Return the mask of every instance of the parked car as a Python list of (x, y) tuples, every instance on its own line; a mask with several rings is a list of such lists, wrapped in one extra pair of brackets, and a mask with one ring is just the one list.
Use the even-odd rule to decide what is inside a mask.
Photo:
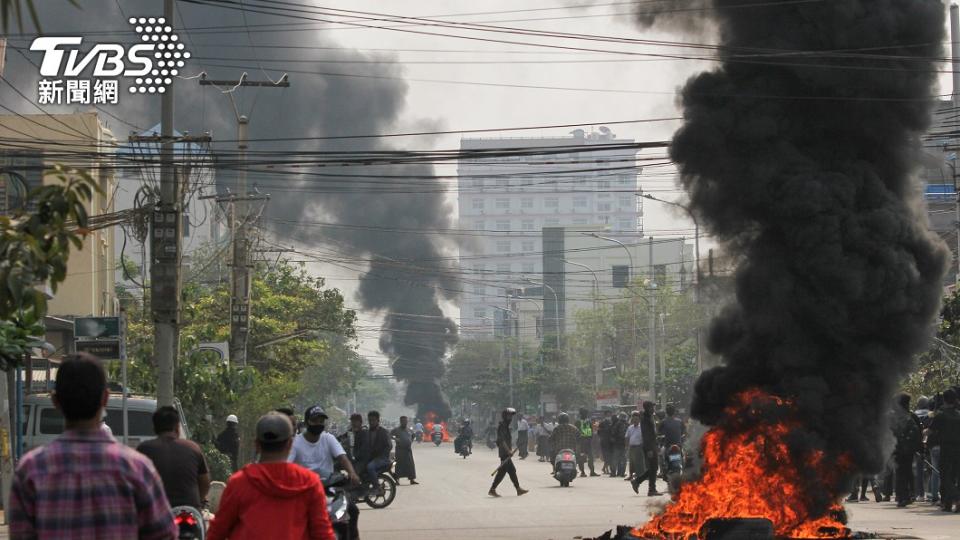
[[(24, 446), (26, 450), (49, 443), (64, 431), (63, 415), (54, 407), (49, 394), (33, 394), (25, 396), (23, 407), (23, 426)], [(128, 395), (127, 402), (129, 434), (127, 444), (134, 448), (145, 440), (155, 437), (152, 422), (152, 416), (157, 406), (155, 398), (147, 396)], [(108, 402), (106, 421), (116, 439), (122, 442), (123, 434), (122, 407), (122, 395), (111, 394)], [(181, 424), (182, 437), (189, 438), (189, 432), (185, 424)], [(179, 402), (174, 405), (180, 410)], [(181, 409), (181, 419), (183, 414)]]

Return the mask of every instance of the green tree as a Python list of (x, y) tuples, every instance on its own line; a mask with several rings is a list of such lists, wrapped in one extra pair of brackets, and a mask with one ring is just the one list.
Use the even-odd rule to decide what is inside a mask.
[(935, 338), (931, 340), (930, 348), (918, 356), (915, 369), (904, 382), (902, 390), (916, 397), (921, 395), (932, 396), (952, 386), (960, 385), (960, 290), (944, 300), (940, 320)]
[(23, 208), (0, 218), (0, 347), (0, 369), (6, 370), (20, 364), (30, 348), (42, 343), (44, 333), (43, 320), (47, 310), (46, 285), (55, 293), (67, 274), (67, 265), (71, 249), (82, 249), (88, 221), (87, 205), (98, 188), (94, 180), (84, 171), (57, 167), (44, 175), (59, 180), (58, 184), (41, 186), (28, 194)]
[[(284, 405), (298, 410), (313, 402), (330, 403), (348, 397), (368, 373), (369, 368), (355, 350), (355, 313), (345, 308), (343, 296), (337, 290), (326, 288), (323, 280), (309, 276), (303, 267), (282, 262), (270, 267), (260, 266), (253, 281), (252, 314), (247, 367), (220, 362), (218, 355), (197, 350), (202, 343), (228, 341), (230, 331), (228, 285), (191, 282), (184, 286), (180, 355), (176, 366), (175, 389), (195, 439), (202, 442), (211, 440), (227, 414), (236, 414), (240, 419), (241, 433), (249, 442), (256, 419), (266, 411)], [(128, 313), (128, 349), (130, 356), (129, 378), (135, 390), (151, 393), (155, 391), (156, 376), (152, 362), (152, 323), (138, 310)], [(204, 266), (211, 261), (199, 261)]]

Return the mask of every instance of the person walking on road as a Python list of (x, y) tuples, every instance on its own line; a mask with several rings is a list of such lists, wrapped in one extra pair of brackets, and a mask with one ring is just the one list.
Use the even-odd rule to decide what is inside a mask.
[(412, 448), (413, 438), (410, 430), (408, 426), (408, 416), (401, 416), (399, 419), (399, 425), (391, 431), (391, 436), (396, 443), (396, 459), (395, 476), (397, 479), (402, 478), (408, 478), (411, 485), (417, 485), (416, 476), (416, 471)]
[(920, 422), (916, 415), (910, 410), (910, 396), (906, 394), (901, 394), (897, 396), (891, 419), (891, 428), (896, 439), (896, 445), (893, 452), (896, 498), (898, 507), (904, 507), (912, 503), (912, 491), (914, 483), (913, 470), (914, 455), (922, 450), (922, 430)]
[(514, 408), (507, 408), (502, 411), (501, 417), (501, 421), (497, 429), (497, 444), (499, 456), (502, 461), (496, 472), (494, 480), (488, 493), (492, 497), (500, 497), (496, 490), (506, 475), (509, 475), (519, 497), (529, 492), (519, 486), (520, 485), (515, 466), (512, 461), (512, 457), (514, 452), (510, 427), (513, 417), (516, 412)]
[(147, 457), (120, 443), (100, 429), (100, 422), (109, 397), (105, 373), (99, 361), (89, 354), (80, 353), (66, 358), (59, 366), (52, 398), (55, 407), (64, 417), (64, 431), (53, 442), (30, 451), (21, 459), (14, 474), (6, 514), (11, 539), (114, 539), (175, 540), (178, 534), (160, 477)]
[(520, 414), (518, 423), (517, 440), (517, 447), (520, 459), (523, 460), (528, 456), (529, 450), (529, 424), (524, 416)]
[(222, 495), (220, 506), (207, 534), (208, 540), (257, 540), (265, 538), (280, 540), (335, 540), (329, 516), (326, 510), (326, 498), (320, 477), (305, 468), (286, 461), (292, 446), (294, 429), (288, 417), (282, 413), (272, 412), (260, 418), (256, 426), (256, 447), (260, 458), (258, 463), (249, 464), (231, 477)]
[(643, 437), (643, 431), (640, 425), (641, 415), (640, 411), (634, 411), (631, 416), (631, 424), (627, 429), (625, 437), (628, 450), (629, 464), (629, 471), (632, 487), (635, 493), (638, 493), (640, 483), (635, 480), (641, 477), (646, 469), (646, 459), (644, 454)]
[(647, 496), (659, 496), (662, 494), (656, 491), (656, 479), (658, 467), (657, 442), (657, 436), (654, 415), (655, 403), (646, 400), (643, 404), (643, 413), (641, 417), (640, 424), (645, 461), (646, 470), (639, 476), (634, 478), (632, 481), (635, 493), (639, 489), (639, 485), (645, 480), (649, 480), (648, 492)]
[(581, 478), (586, 476), (583, 464), (587, 463), (590, 472), (590, 477), (600, 476), (595, 471), (593, 448), (593, 428), (591, 419), (589, 417), (589, 411), (585, 408), (580, 408), (579, 413), (579, 418), (576, 426), (579, 430), (581, 434), (578, 459)]
[(218, 434), (215, 440), (215, 445), (216, 449), (228, 457), (231, 462), (231, 471), (235, 473), (238, 469), (238, 457), (240, 445), (240, 439), (238, 429), (238, 418), (232, 414), (226, 417), (226, 426), (224, 430)]
[(211, 481), (206, 462), (200, 447), (194, 442), (180, 437), (180, 417), (178, 412), (173, 406), (164, 406), (157, 409), (152, 418), (156, 438), (143, 442), (137, 447), (137, 451), (145, 455), (152, 461), (160, 476), (171, 507), (188, 506), (200, 509), (209, 492)]
[(943, 405), (936, 413), (931, 422), (928, 438), (928, 445), (931, 439), (940, 447), (939, 463), (940, 467), (940, 500), (941, 508), (945, 511), (951, 511), (954, 504), (958, 505), (956, 511), (960, 512), (960, 496), (957, 491), (957, 485), (960, 480), (960, 411), (958, 411), (958, 396), (956, 390), (948, 389), (943, 394)]

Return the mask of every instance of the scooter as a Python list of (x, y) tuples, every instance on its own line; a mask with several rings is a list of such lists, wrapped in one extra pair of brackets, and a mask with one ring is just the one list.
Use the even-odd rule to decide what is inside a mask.
[(440, 446), (442, 442), (443, 438), (442, 432), (438, 432), (434, 431), (431, 436), (432, 437), (432, 441), (436, 446)]
[(570, 483), (577, 477), (577, 469), (576, 454), (574, 450), (568, 449), (562, 449), (556, 455), (554, 459), (554, 470), (553, 474), (554, 478), (560, 482), (561, 487), (569, 487)]
[(205, 536), (206, 528), (204, 517), (200, 510), (191, 506), (177, 506), (172, 509), (174, 521), (178, 529), (178, 540), (204, 540)]

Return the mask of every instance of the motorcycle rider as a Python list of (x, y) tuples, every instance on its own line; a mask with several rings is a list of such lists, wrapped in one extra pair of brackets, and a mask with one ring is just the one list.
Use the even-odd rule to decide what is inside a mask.
[(569, 415), (563, 412), (558, 415), (558, 423), (551, 436), (551, 444), (552, 454), (550, 462), (555, 464), (556, 456), (561, 450), (568, 449), (575, 452), (582, 440), (582, 435), (581, 431), (570, 423)]
[[(314, 405), (307, 408), (304, 414), (305, 430), (294, 438), (287, 461), (300, 465), (318, 474), (322, 480), (327, 478), (333, 474), (335, 463), (348, 474), (351, 482), (355, 486), (360, 484), (360, 479), (342, 446), (335, 436), (325, 430), (325, 424), (328, 417), (321, 405)], [(348, 513), (350, 517), (351, 539), (359, 539), (358, 525), (359, 511), (355, 503), (351, 502), (348, 505)]]
[(465, 446), (469, 454), (472, 453), (472, 447), (473, 431), (469, 419), (464, 419), (455, 444), (459, 448)]
[(414, 440), (419, 443), (422, 442), (424, 433), (424, 427), (420, 420), (416, 419), (413, 431), (414, 433)]
[(210, 489), (211, 481), (207, 465), (201, 449), (195, 442), (180, 438), (180, 417), (178, 412), (173, 406), (162, 406), (155, 411), (152, 418), (156, 438), (143, 442), (137, 447), (137, 451), (147, 456), (153, 463), (163, 483), (165, 492), (171, 507), (186, 506), (201, 509)]
[(370, 453), (369, 460), (366, 465), (367, 481), (372, 484), (376, 484), (378, 475), (382, 472), (390, 468), (390, 453), (393, 448), (389, 431), (380, 424), (380, 412), (373, 410), (368, 412), (368, 437), (370, 444)]

